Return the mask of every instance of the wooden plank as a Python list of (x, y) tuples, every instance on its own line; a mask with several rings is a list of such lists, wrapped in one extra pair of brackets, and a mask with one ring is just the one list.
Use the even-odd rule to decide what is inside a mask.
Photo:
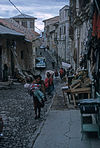
[(89, 87), (85, 87), (87, 88), (82, 88), (72, 89), (71, 91), (73, 99), (74, 105), (76, 108), (76, 103), (75, 94), (80, 94), (83, 93), (81, 94), (87, 93), (88, 94), (88, 98), (90, 98), (91, 90), (91, 88)]
[(87, 88), (83, 88), (71, 89), (71, 93), (84, 93), (91, 92), (91, 88), (89, 87), (85, 87)]

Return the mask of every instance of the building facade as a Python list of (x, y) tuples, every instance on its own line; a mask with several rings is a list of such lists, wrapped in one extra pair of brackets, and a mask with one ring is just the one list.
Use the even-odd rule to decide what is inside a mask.
[[(0, 80), (3, 80), (3, 75), (4, 65), (6, 64), (8, 71), (8, 75), (12, 77), (14, 77), (16, 71), (18, 73), (23, 77), (24, 77), (24, 72), (27, 71), (33, 72), (33, 70), (35, 66), (35, 54), (34, 47), (32, 43), (32, 40), (38, 37), (40, 35), (33, 30), (32, 30), (25, 28), (17, 23), (17, 22), (12, 19), (0, 19), (0, 24), (3, 26), (5, 26), (5, 29), (0, 29), (2, 35), (3, 34), (4, 34), (3, 37), (1, 35), (0, 46), (1, 49), (0, 54), (0, 69), (1, 73), (0, 76)], [(19, 36), (21, 36), (22, 34), (23, 38)], [(4, 32), (1, 31), (4, 30)], [(9, 30), (6, 29), (8, 28)], [(2, 59), (4, 58), (5, 60)], [(13, 35), (12, 33), (13, 31)]]
[[(15, 69), (17, 69), (21, 72), (23, 67), (24, 69), (25, 67), (24, 58), (25, 54), (24, 54), (22, 49), (26, 47), (23, 47), (23, 44), (25, 36), (24, 35), (13, 30), (7, 28), (1, 25), (0, 26), (0, 81), (4, 80), (5, 82), (8, 78), (8, 76), (14, 77)], [(20, 44), (20, 48), (19, 46)], [(25, 51), (26, 53), (26, 50)]]
[(37, 18), (24, 14), (20, 14), (22, 15), (18, 15), (11, 18), (13, 19), (20, 25), (26, 28), (30, 29), (35, 30), (35, 21)]
[[(99, 50), (100, 44), (100, 5), (99, 0), (86, 0), (88, 1), (80, 0), (74, 0), (76, 1), (70, 0), (70, 27), (69, 36), (71, 40), (71, 49), (70, 49), (72, 52), (72, 63), (71, 63), (74, 69), (76, 70), (81, 68), (88, 69), (88, 74), (93, 83), (92, 88), (92, 92), (95, 92), (92, 96), (94, 97), (96, 92), (99, 92), (100, 92), (100, 81), (99, 77), (100, 73), (100, 54)], [(96, 90), (93, 90), (93, 86), (94, 88)]]
[(58, 55), (62, 61), (67, 62), (69, 63), (70, 61), (70, 57), (69, 42), (69, 6), (65, 5), (61, 10), (60, 8), (59, 15), (59, 22), (58, 37)]
[(52, 53), (51, 54), (55, 57), (57, 63), (58, 61), (58, 44), (57, 37), (59, 22), (59, 16), (57, 16), (43, 21), (44, 23), (44, 44), (48, 51)]

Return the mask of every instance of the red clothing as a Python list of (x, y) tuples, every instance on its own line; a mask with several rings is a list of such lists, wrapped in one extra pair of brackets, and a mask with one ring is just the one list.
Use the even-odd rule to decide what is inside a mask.
[(60, 73), (62, 76), (64, 72), (63, 69), (60, 69), (59, 73)]
[(95, 12), (93, 16), (93, 24), (92, 22), (93, 27), (92, 36), (97, 36), (98, 40), (100, 37), (100, 14), (97, 14), (95, 10)]
[(47, 88), (51, 85), (53, 84), (53, 78), (51, 76), (50, 78), (46, 78), (44, 84), (45, 82), (45, 87)]
[(37, 84), (36, 81), (33, 81), (31, 85), (31, 89), (33, 90), (42, 88), (41, 87), (41, 84)]
[(100, 37), (100, 14), (98, 14), (97, 21), (97, 36), (99, 40)]

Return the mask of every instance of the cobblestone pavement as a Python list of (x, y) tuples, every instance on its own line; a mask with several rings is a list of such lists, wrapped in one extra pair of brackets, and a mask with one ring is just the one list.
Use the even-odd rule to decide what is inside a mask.
[(4, 123), (3, 133), (4, 135), (2, 139), (0, 139), (0, 148), (31, 148), (33, 138), (32, 140), (32, 137), (33, 133), (34, 133), (40, 124), (44, 119), (45, 113), (47, 110), (51, 102), (51, 98), (48, 98), (45, 104), (45, 107), (42, 109), (41, 114), (41, 118), (38, 120), (34, 120), (34, 116), (33, 101), (32, 97), (29, 96), (27, 92), (24, 88), (22, 84), (15, 84), (17, 85), (13, 85), (11, 89), (1, 90), (0, 91), (0, 115), (2, 116)]
[(55, 79), (56, 86), (55, 95), (54, 100), (53, 98), (53, 103), (51, 107), (52, 110), (64, 110), (75, 109), (74, 105), (73, 104), (73, 100), (71, 100), (70, 104), (67, 97), (67, 95), (65, 95), (65, 100), (64, 102), (63, 92), (62, 94), (62, 89), (61, 88), (66, 85), (66, 82), (63, 82), (63, 81), (59, 79)]

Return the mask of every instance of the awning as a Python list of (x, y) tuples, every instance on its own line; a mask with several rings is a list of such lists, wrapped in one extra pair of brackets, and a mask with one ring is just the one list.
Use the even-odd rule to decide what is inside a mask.
[(62, 67), (67, 68), (67, 69), (71, 67), (71, 64), (70, 64), (63, 62), (62, 63)]

